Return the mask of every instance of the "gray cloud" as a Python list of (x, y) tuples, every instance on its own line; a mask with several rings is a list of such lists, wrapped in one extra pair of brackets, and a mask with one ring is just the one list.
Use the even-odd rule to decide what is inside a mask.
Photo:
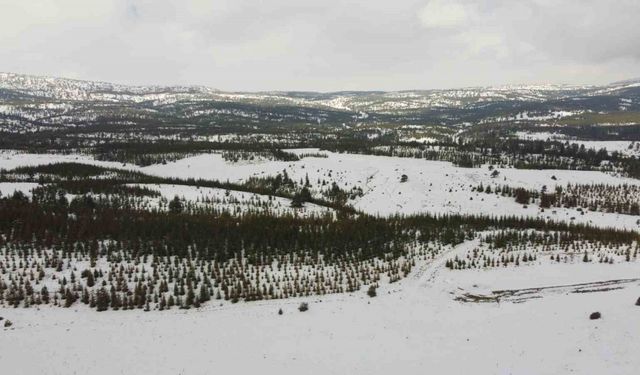
[(396, 0), (392, 2), (381, 0), (358, 1), (326, 0), (321, 2), (280, 0), (0, 0), (0, 71), (46, 74), (138, 84), (202, 84), (229, 90), (277, 90), (406, 89), (539, 82), (602, 83), (640, 75), (640, 27), (637, 22), (640, 6), (637, 0), (521, 0)]

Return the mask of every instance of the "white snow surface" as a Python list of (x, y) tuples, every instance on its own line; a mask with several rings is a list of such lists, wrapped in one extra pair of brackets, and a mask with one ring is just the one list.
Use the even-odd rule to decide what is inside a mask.
[(19, 167), (43, 165), (66, 162), (67, 163), (78, 163), (96, 165), (108, 168), (133, 169), (138, 168), (135, 166), (114, 162), (98, 161), (89, 156), (85, 155), (70, 154), (66, 155), (60, 154), (32, 154), (15, 151), (8, 151), (4, 150), (0, 152), (0, 170), (3, 169), (8, 170)]
[(36, 183), (22, 182), (0, 182), (0, 196), (4, 196), (4, 197), (12, 195), (17, 191), (21, 191), (27, 195), (29, 195), (31, 190), (39, 186), (40, 185)]
[[(542, 265), (503, 269), (451, 271), (444, 268), (444, 256), (434, 261), (422, 263), (404, 281), (379, 287), (378, 297), (368, 298), (364, 292), (308, 298), (220, 305), (210, 304), (197, 310), (93, 312), (85, 308), (0, 309), (0, 316), (13, 322), (13, 327), (0, 330), (0, 358), (3, 368), (18, 369), (20, 374), (194, 374), (226, 373), (237, 374), (387, 374), (401, 372), (405, 374), (611, 374), (635, 374), (640, 365), (640, 334), (640, 307), (633, 305), (640, 294), (640, 282), (628, 282), (623, 289), (596, 293), (542, 293), (542, 297), (521, 303), (465, 303), (453, 299), (456, 292), (550, 286), (640, 277), (640, 263)], [(451, 250), (446, 255), (462, 254), (478, 243), (472, 240)], [(301, 300), (310, 302), (310, 310), (303, 313), (296, 311)], [(602, 312), (602, 320), (589, 320), (589, 313)]]

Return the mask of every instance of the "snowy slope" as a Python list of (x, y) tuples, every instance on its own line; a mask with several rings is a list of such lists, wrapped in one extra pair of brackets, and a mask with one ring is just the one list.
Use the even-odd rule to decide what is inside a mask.
[[(302, 208), (292, 208), (290, 199), (237, 191), (213, 188), (178, 185), (156, 184), (135, 184), (161, 193), (162, 198), (169, 200), (177, 197), (198, 207), (213, 208), (230, 212), (244, 213), (248, 211), (280, 215), (291, 214), (299, 217), (320, 216), (327, 214), (332, 214), (334, 210), (306, 202)], [(153, 209), (158, 208), (160, 198), (150, 198), (148, 202), (148, 208)]]
[(26, 183), (18, 182), (14, 183), (10, 182), (0, 182), (0, 197), (5, 197), (14, 194), (17, 190), (27, 194), (35, 187), (40, 186), (36, 183)]
[[(208, 374), (212, 373), (321, 374), (489, 374), (635, 374), (640, 366), (640, 334), (640, 307), (633, 305), (640, 295), (640, 263), (636, 261), (611, 264), (574, 262), (551, 264), (541, 254), (540, 261), (518, 266), (451, 271), (444, 263), (455, 256), (463, 257), (480, 245), (477, 239), (446, 250), (434, 260), (418, 260), (408, 277), (392, 284), (382, 282), (376, 298), (367, 297), (364, 290), (348, 294), (246, 303), (211, 302), (198, 309), (144, 312), (140, 310), (96, 312), (78, 303), (69, 309), (45, 306), (26, 309), (0, 308), (0, 317), (13, 321), (12, 327), (0, 328), (0, 366), (21, 374)], [(536, 207), (523, 208), (511, 199), (471, 191), (474, 186), (499, 184), (536, 189), (574, 183), (640, 184), (640, 182), (598, 172), (500, 169), (498, 178), (492, 178), (487, 168), (471, 169), (454, 167), (451, 163), (413, 159), (327, 153), (327, 158), (306, 157), (296, 162), (269, 161), (228, 163), (218, 154), (199, 155), (171, 163), (141, 168), (134, 165), (96, 161), (85, 155), (36, 155), (2, 151), (0, 155), (0, 169), (68, 161), (137, 170), (157, 176), (207, 178), (236, 182), (286, 171), (294, 179), (310, 178), (313, 193), (318, 193), (318, 180), (336, 181), (342, 188), (361, 187), (364, 195), (350, 202), (359, 210), (380, 215), (427, 212), (499, 215), (510, 214), (638, 229), (637, 216), (589, 212), (584, 215), (569, 209), (542, 212)], [(221, 200), (218, 205), (245, 210), (267, 200), (266, 196), (225, 190), (167, 185), (147, 185), (169, 199), (177, 195), (188, 201)], [(463, 302), (455, 299), (464, 293), (490, 294), (495, 290), (541, 288), (534, 298), (518, 303), (511, 301), (481, 303)], [(574, 294), (572, 284), (629, 279), (614, 290)], [(16, 190), (28, 191), (36, 184), (0, 183), (0, 193), (9, 194)], [(274, 198), (272, 209), (287, 213), (292, 211), (286, 199)], [(324, 208), (307, 205), (299, 214), (324, 213)], [(310, 311), (303, 313), (296, 310), (301, 301), (310, 302)], [(603, 320), (588, 320), (590, 312), (601, 311)], [(409, 177), (406, 183), (399, 182), (403, 173)], [(317, 150), (292, 150), (298, 154)]]
[[(291, 177), (298, 180), (308, 175), (313, 185), (319, 180), (335, 181), (341, 188), (362, 187), (364, 195), (351, 202), (355, 208), (371, 214), (390, 215), (397, 213), (416, 214), (423, 212), (499, 215), (513, 215), (546, 218), (554, 220), (587, 223), (600, 226), (638, 229), (637, 217), (609, 213), (587, 212), (583, 215), (576, 210), (559, 208), (552, 211), (541, 212), (535, 205), (524, 208), (512, 199), (471, 191), (481, 183), (485, 186), (495, 184), (539, 190), (545, 185), (551, 190), (558, 186), (564, 186), (569, 183), (578, 184), (605, 183), (610, 184), (640, 184), (640, 181), (591, 171), (501, 169), (499, 177), (493, 179), (488, 168), (466, 168), (454, 167), (451, 163), (416, 159), (332, 153), (325, 152), (329, 158), (305, 158), (297, 162), (280, 162), (268, 161), (257, 163), (234, 164), (226, 163), (219, 155), (209, 154), (184, 159), (165, 165), (156, 165), (142, 169), (147, 173), (163, 176), (196, 177), (235, 181), (243, 181), (250, 177), (273, 175), (285, 169)], [(407, 183), (399, 183), (403, 173), (409, 177)], [(317, 150), (292, 150), (301, 153)]]
[[(141, 168), (134, 165), (96, 161), (87, 156), (69, 155), (37, 155), (0, 152), (0, 169), (9, 169), (24, 165), (34, 165), (68, 161), (141, 171), (148, 174), (167, 177), (215, 179), (221, 181), (240, 182), (252, 177), (273, 176), (285, 170), (293, 180), (299, 180), (308, 177), (312, 184), (312, 192), (318, 192), (318, 181), (334, 181), (345, 191), (357, 186), (363, 189), (363, 196), (349, 202), (357, 209), (368, 213), (381, 215), (430, 213), (443, 214), (457, 214), (514, 215), (588, 224), (604, 227), (615, 227), (639, 230), (638, 217), (613, 213), (587, 212), (582, 213), (575, 209), (559, 208), (542, 212), (535, 204), (525, 208), (510, 198), (471, 191), (480, 184), (486, 186), (506, 185), (538, 190), (545, 186), (551, 191), (558, 185), (601, 183), (615, 185), (625, 184), (638, 185), (640, 181), (593, 171), (500, 169), (498, 178), (491, 178), (491, 172), (486, 168), (460, 168), (444, 162), (405, 158), (332, 153), (322, 151), (329, 157), (325, 158), (306, 157), (297, 162), (265, 161), (232, 163), (224, 160), (220, 154), (205, 154), (183, 159), (163, 165), (159, 164)], [(291, 150), (298, 153), (316, 152), (316, 149)], [(401, 184), (400, 179), (403, 174), (408, 175), (408, 181)]]
[[(636, 333), (640, 322), (640, 308), (633, 304), (640, 295), (640, 285), (637, 281), (617, 290), (598, 293), (549, 294), (523, 303), (466, 303), (453, 300), (457, 290), (517, 288), (568, 284), (638, 277), (640, 270), (638, 263), (611, 265), (600, 264), (526, 267), (516, 269), (454, 272), (444, 269), (441, 261), (420, 264), (417, 271), (401, 282), (380, 288), (378, 297), (371, 299), (363, 293), (309, 298), (310, 310), (304, 314), (295, 310), (301, 299), (218, 306), (209, 305), (201, 310), (153, 312), (131, 311), (94, 313), (80, 307), (73, 309), (2, 309), (0, 315), (15, 322), (12, 328), (0, 331), (0, 359), (4, 367), (18, 369), (22, 375), (90, 373), (100, 375), (125, 373), (184, 374), (236, 373), (297, 374), (422, 374), (426, 373), (449, 374), (634, 374), (640, 365), (640, 336)], [(476, 241), (460, 245), (448, 254), (465, 253)], [(587, 316), (594, 311), (601, 311), (603, 319), (591, 322)], [(277, 315), (278, 308), (284, 309), (284, 316)]]

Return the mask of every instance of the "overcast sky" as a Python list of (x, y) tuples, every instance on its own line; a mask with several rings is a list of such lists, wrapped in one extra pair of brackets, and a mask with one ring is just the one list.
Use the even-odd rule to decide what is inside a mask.
[(523, 83), (604, 83), (640, 76), (640, 0), (628, 0), (311, 0), (0, 0), (0, 71), (55, 76), (133, 84), (200, 84), (226, 90), (314, 90), (318, 91), (419, 89)]

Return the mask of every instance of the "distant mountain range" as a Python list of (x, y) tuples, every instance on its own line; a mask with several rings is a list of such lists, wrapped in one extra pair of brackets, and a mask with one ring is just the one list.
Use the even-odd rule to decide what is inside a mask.
[(601, 86), (549, 85), (522, 85), (495, 87), (479, 87), (439, 90), (420, 90), (389, 92), (357, 92), (351, 91), (326, 93), (308, 92), (226, 92), (201, 86), (130, 86), (99, 82), (6, 73), (0, 73), (0, 129), (20, 130), (54, 126), (87, 126), (103, 122), (118, 122), (134, 124), (140, 120), (199, 125), (210, 125), (234, 123), (259, 125), (268, 123), (313, 125), (322, 124), (335, 125), (359, 123), (420, 124), (432, 123), (445, 125), (467, 122), (473, 123), (489, 118), (512, 116), (523, 111), (542, 114), (555, 111), (582, 111), (607, 112), (640, 110), (640, 80), (629, 80)]

